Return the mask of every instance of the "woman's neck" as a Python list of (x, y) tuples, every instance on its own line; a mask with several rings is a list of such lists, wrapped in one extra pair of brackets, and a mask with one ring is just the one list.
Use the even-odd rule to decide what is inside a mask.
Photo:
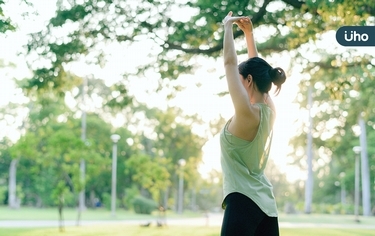
[(266, 94), (262, 93), (261, 93), (258, 91), (254, 91), (252, 95), (250, 100), (251, 104), (261, 103), (265, 103)]

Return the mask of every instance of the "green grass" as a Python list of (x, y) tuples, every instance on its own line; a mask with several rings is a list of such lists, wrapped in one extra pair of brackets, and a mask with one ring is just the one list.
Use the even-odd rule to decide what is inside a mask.
[[(114, 225), (110, 225), (78, 227), (67, 227), (64, 233), (60, 233), (57, 228), (27, 229), (12, 229), (2, 228), (0, 231), (0, 236), (53, 236), (57, 235), (66, 236), (121, 236), (125, 235), (130, 236), (187, 236), (219, 236), (220, 232), (220, 227), (211, 227), (195, 226), (191, 227), (183, 226), (170, 226), (159, 228), (153, 226), (146, 228), (135, 226)], [(314, 228), (294, 229), (282, 229), (280, 231), (280, 236), (355, 236), (375, 236), (375, 230), (351, 229), (318, 229)]]
[[(354, 219), (355, 219), (354, 215), (342, 215), (320, 214), (291, 214), (293, 215), (280, 214), (279, 218), (279, 222), (283, 222), (304, 223), (309, 223), (330, 224), (357, 224)], [(375, 226), (375, 217), (365, 217), (359, 216), (360, 223), (358, 224), (363, 225), (371, 225)]]
[(302, 229), (280, 229), (280, 235), (283, 236), (302, 236), (300, 235), (307, 236), (373, 236), (375, 235), (375, 231), (374, 230), (354, 229), (325, 229), (309, 228), (306, 228)]
[[(57, 208), (48, 208), (38, 209), (30, 207), (23, 207), (19, 209), (11, 209), (7, 207), (0, 207), (0, 220), (58, 220), (58, 213)], [(105, 209), (86, 209), (82, 214), (81, 219), (84, 220), (142, 220), (153, 219), (157, 216), (157, 212), (151, 215), (147, 215), (137, 214), (132, 211), (126, 211), (122, 209), (117, 210), (115, 218), (111, 216), (111, 212)], [(72, 208), (66, 208), (63, 212), (64, 220), (77, 220), (77, 210)], [(199, 213), (186, 212), (182, 217), (182, 215), (178, 215), (173, 212), (167, 212), (167, 217), (170, 218), (195, 217), (203, 215)]]
[[(137, 225), (131, 225), (125, 224), (120, 221), (129, 220), (151, 221), (155, 222), (157, 215), (157, 211), (152, 215), (140, 215), (133, 212), (120, 209), (116, 211), (116, 218), (111, 217), (110, 211), (103, 209), (88, 209), (82, 213), (82, 220), (88, 221), (92, 220), (107, 221), (113, 221), (102, 225), (88, 226), (70, 226), (65, 228), (65, 233), (60, 233), (57, 227), (51, 228), (0, 228), (0, 236), (53, 236), (57, 235), (66, 236), (118, 236), (122, 235), (133, 236), (140, 236), (144, 235), (151, 236), (186, 236), (190, 235), (199, 236), (218, 236), (220, 232), (220, 226), (212, 226), (208, 227), (200, 226), (182, 226), (170, 225), (166, 227), (159, 228), (154, 225), (144, 228)], [(295, 228), (280, 228), (281, 236), (371, 236), (375, 236), (375, 229), (355, 228), (351, 228), (350, 226), (365, 226), (363, 227), (375, 226), (375, 217), (360, 217), (361, 223), (356, 223), (352, 215), (305, 214), (298, 214), (292, 215), (280, 214), (279, 219), (280, 223), (286, 222), (295, 224)], [(13, 210), (6, 207), (0, 207), (0, 220), (58, 220), (57, 209), (53, 208), (47, 209), (40, 209), (23, 207), (17, 210)], [(195, 213), (186, 211), (183, 215), (178, 215), (172, 212), (167, 212), (167, 219), (172, 219), (196, 217), (202, 217), (202, 213)], [(64, 220), (76, 220), (77, 214), (77, 209), (64, 209)], [(307, 228), (301, 227), (297, 224), (307, 224), (317, 224), (317, 227), (311, 226)], [(325, 228), (323, 224), (334, 224), (335, 228), (329, 227)], [(341, 228), (339, 225), (348, 226), (350, 228)], [(120, 220), (115, 222), (112, 220)]]
[[(0, 220), (58, 220), (58, 215), (57, 208), (48, 208), (38, 209), (30, 207), (23, 207), (19, 209), (11, 209), (7, 207), (0, 207)], [(279, 218), (279, 222), (308, 223), (340, 224), (355, 224), (353, 215), (340, 215), (318, 214), (312, 214), (308, 215), (304, 214), (294, 214), (292, 215), (280, 214)], [(132, 211), (126, 211), (122, 209), (117, 209), (115, 218), (112, 217), (110, 211), (105, 209), (88, 209), (82, 213), (82, 220), (142, 220), (155, 219), (157, 215), (157, 211), (150, 215), (144, 215), (136, 214)], [(203, 217), (202, 213), (197, 213), (186, 211), (183, 215), (179, 215), (172, 212), (167, 212), (167, 218), (169, 219), (197, 217)], [(72, 208), (68, 208), (64, 209), (64, 220), (76, 220), (77, 216), (77, 210)], [(375, 225), (375, 217), (360, 217), (361, 225)]]

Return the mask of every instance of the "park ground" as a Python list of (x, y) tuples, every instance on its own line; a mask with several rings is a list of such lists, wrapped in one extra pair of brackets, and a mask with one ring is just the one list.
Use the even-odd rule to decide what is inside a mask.
[[(82, 219), (78, 227), (76, 220), (77, 212), (73, 209), (66, 209), (64, 215), (64, 232), (60, 232), (58, 228), (58, 220), (57, 209), (43, 209), (25, 208), (14, 210), (4, 207), (0, 209), (0, 236), (52, 236), (56, 235), (69, 236), (118, 236), (122, 235), (133, 236), (140, 236), (144, 235), (151, 236), (186, 236), (190, 235), (199, 236), (212, 236), (219, 235), (222, 217), (222, 213), (212, 213), (207, 215), (200, 213), (186, 212), (182, 215), (178, 215), (169, 211), (164, 219), (167, 225), (159, 228), (156, 223), (160, 218), (157, 213), (150, 215), (139, 215), (128, 211), (118, 210), (115, 217), (108, 211), (104, 209), (89, 210), (83, 211)], [(281, 235), (290, 236), (332, 236), (375, 236), (375, 217), (366, 217), (360, 216), (360, 223), (356, 222), (353, 215), (343, 215), (313, 214), (309, 215), (303, 214), (297, 214), (289, 215), (281, 214), (279, 218), (280, 228)], [(141, 226), (150, 223), (148, 227)]]

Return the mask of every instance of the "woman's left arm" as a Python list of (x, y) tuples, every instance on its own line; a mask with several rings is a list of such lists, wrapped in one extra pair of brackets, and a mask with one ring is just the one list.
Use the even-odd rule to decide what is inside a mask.
[(249, 58), (258, 57), (258, 53), (254, 37), (253, 29), (253, 25), (249, 17), (245, 17), (235, 22), (238, 26), (243, 32), (245, 36), (247, 46), (248, 56)]

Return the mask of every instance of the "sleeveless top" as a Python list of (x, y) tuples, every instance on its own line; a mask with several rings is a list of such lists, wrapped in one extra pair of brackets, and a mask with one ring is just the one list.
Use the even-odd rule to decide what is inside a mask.
[(221, 164), (223, 175), (223, 191), (224, 199), (221, 207), (225, 210), (225, 197), (231, 193), (238, 192), (248, 197), (256, 203), (265, 214), (271, 217), (277, 217), (278, 213), (275, 199), (273, 193), (273, 188), (271, 184), (264, 174), (264, 170), (267, 164), (272, 138), (272, 130), (275, 117), (274, 111), (267, 104), (257, 103), (260, 110), (260, 123), (255, 138), (251, 142), (237, 137), (231, 134), (228, 130), (228, 126), (231, 120), (228, 121), (220, 133), (221, 159)]

